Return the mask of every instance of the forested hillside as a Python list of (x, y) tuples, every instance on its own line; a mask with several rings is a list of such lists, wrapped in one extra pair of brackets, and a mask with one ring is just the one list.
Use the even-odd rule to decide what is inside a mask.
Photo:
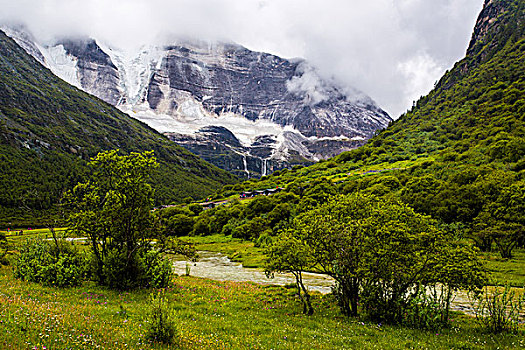
[(479, 17), (466, 57), (455, 65), (453, 69), (445, 74), (430, 94), (420, 99), (411, 110), (404, 115), (357, 154), (366, 155), (372, 162), (383, 161), (392, 161), (391, 157), (401, 159), (414, 155), (429, 154), (440, 154), (444, 161), (458, 160), (459, 163), (477, 165), (503, 163), (518, 171), (524, 167), (522, 158), (525, 153), (524, 131), (525, 101), (525, 40), (524, 5), (522, 1), (502, 0), (489, 2)]
[(86, 161), (102, 150), (119, 149), (124, 153), (154, 150), (160, 166), (153, 177), (157, 204), (180, 201), (187, 196), (200, 198), (228, 183), (237, 182), (233, 176), (209, 164), (190, 153), (139, 121), (133, 119), (104, 102), (73, 87), (58, 78), (42, 66), (2, 32), (0, 33), (0, 226), (15, 225), (37, 225), (56, 224), (61, 221), (57, 206), (64, 191), (70, 189), (85, 177), (87, 170)]
[(367, 145), (310, 167), (279, 171), (259, 181), (248, 181), (238, 185), (225, 187), (216, 197), (226, 197), (245, 190), (285, 187), (285, 192), (278, 195), (254, 214), (248, 206), (247, 215), (241, 214), (227, 226), (227, 233), (241, 226), (252, 229), (249, 233), (240, 235), (254, 239), (275, 235), (295, 216), (328, 201), (330, 196), (340, 193), (345, 194), (361, 191), (384, 197), (391, 197), (401, 200), (420, 213), (431, 215), (445, 229), (452, 232), (459, 238), (471, 238), (483, 251), (496, 246), (503, 257), (510, 257), (514, 248), (525, 244), (525, 59), (525, 3), (517, 0), (488, 0), (479, 18), (466, 57), (445, 74), (432, 92), (415, 103), (413, 108), (369, 141)]

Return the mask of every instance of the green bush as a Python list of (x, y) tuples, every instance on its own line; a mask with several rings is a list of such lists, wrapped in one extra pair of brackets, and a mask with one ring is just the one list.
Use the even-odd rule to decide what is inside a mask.
[(82, 278), (84, 271), (85, 262), (81, 255), (70, 245), (62, 242), (57, 242), (57, 246), (40, 239), (29, 240), (21, 247), (19, 256), (15, 263), (15, 277), (28, 281), (40, 283), (46, 285), (54, 285), (60, 287), (65, 287), (78, 285), (82, 282)]
[[(105, 285), (111, 288), (122, 290), (132, 289), (139, 286), (141, 281), (142, 272), (140, 268), (140, 260), (138, 254), (135, 254), (131, 257), (126, 257), (124, 252), (120, 252), (116, 249), (112, 249), (107, 252), (102, 265), (102, 279), (97, 278), (97, 282), (102, 285)], [(98, 276), (100, 275), (95, 273), (94, 276)]]
[(502, 290), (496, 287), (492, 292), (485, 288), (484, 292), (474, 297), (475, 310), (476, 318), (483, 328), (487, 331), (491, 333), (513, 332), (518, 329), (520, 313), (524, 311), (525, 301), (525, 294), (517, 295), (508, 285)]
[(207, 216), (199, 216), (196, 220), (193, 226), (193, 228), (192, 235), (199, 236), (205, 236), (210, 234), (210, 218)]
[(170, 261), (159, 253), (155, 251), (149, 251), (143, 256), (144, 275), (146, 279), (144, 285), (154, 288), (162, 288), (167, 287), (173, 275), (172, 266)]
[(192, 231), (194, 223), (193, 218), (187, 215), (183, 214), (175, 214), (168, 219), (167, 226), (167, 232), (169, 235), (173, 235), (178, 237), (188, 235)]
[(175, 325), (172, 318), (172, 311), (165, 296), (162, 292), (155, 294), (151, 294), (151, 309), (148, 315), (146, 326), (145, 338), (151, 341), (168, 344), (172, 343), (175, 335)]
[(3, 265), (9, 265), (9, 260), (7, 257), (7, 255), (9, 251), (8, 243), (6, 238), (4, 234), (0, 232), (0, 266)]
[(203, 210), (203, 207), (200, 205), (196, 203), (191, 203), (193, 204), (189, 204), (187, 208), (195, 215), (199, 215)]
[(124, 259), (117, 250), (113, 250), (108, 253), (103, 265), (103, 275), (105, 279), (98, 282), (111, 288), (123, 290), (132, 289), (138, 287), (146, 287), (161, 288), (167, 286), (172, 276), (172, 269), (169, 260), (162, 257), (160, 253), (152, 250), (146, 251), (141, 250), (132, 259)]
[(436, 330), (447, 326), (448, 320), (444, 318), (444, 315), (448, 315), (446, 307), (446, 294), (447, 292), (443, 285), (440, 292), (436, 293), (436, 289), (428, 291), (424, 290), (420, 290), (415, 297), (409, 300), (404, 310), (405, 312), (403, 317), (402, 324), (411, 328), (415, 328), (431, 330)]

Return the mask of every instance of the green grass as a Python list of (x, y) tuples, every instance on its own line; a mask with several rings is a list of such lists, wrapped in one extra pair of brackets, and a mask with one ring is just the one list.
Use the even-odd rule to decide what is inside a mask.
[[(251, 283), (221, 282), (183, 276), (175, 277), (166, 292), (177, 328), (177, 345), (171, 348), (222, 349), (396, 349), (513, 349), (525, 347), (524, 329), (517, 334), (495, 335), (485, 334), (480, 331), (472, 318), (457, 314), (453, 315), (452, 328), (438, 331), (423, 331), (368, 323), (342, 317), (332, 297), (313, 294), (313, 304), (317, 312), (311, 317), (300, 314), (301, 307), (292, 290), (280, 287), (265, 287)], [(128, 293), (108, 290), (88, 283), (76, 288), (62, 289), (46, 287), (13, 279), (11, 268), (2, 268), (0, 274), (0, 349), (92, 349), (96, 348), (115, 349), (163, 349), (169, 347), (147, 342), (144, 338), (150, 290), (139, 290)]]
[[(351, 164), (349, 168), (344, 166), (344, 165), (340, 168), (334, 168), (334, 173), (326, 177), (334, 182), (336, 182), (358, 178), (362, 176), (370, 176), (382, 174), (387, 173), (395, 169), (406, 169), (418, 166), (425, 162), (434, 160), (434, 157), (424, 157), (413, 160), (409, 160), (399, 161), (392, 163), (385, 163), (375, 164), (363, 166), (358, 169), (352, 169)], [(374, 173), (364, 174), (369, 171), (382, 171)], [(326, 170), (322, 173), (325, 174)]]
[[(18, 245), (22, 243), (27, 239), (40, 238), (47, 239), (53, 237), (51, 231), (47, 228), (43, 228), (39, 229), (15, 229), (8, 231), (0, 231), (0, 233), (4, 233), (7, 239), (9, 246), (10, 251), (16, 250)], [(63, 237), (67, 230), (67, 228), (54, 228), (57, 237)]]
[(481, 255), (486, 267), (488, 268), (492, 280), (491, 283), (496, 283), (504, 285), (509, 284), (516, 287), (521, 287), (525, 286), (525, 249), (515, 249), (513, 252), (513, 259), (502, 259), (497, 252), (482, 253)]
[[(30, 229), (16, 228), (18, 229), (12, 229), (8, 231), (6, 230), (0, 230), (0, 234), (1, 233), (5, 234), (7, 238), (25, 237), (35, 236), (33, 237), (41, 236), (52, 236), (50, 229), (46, 228)], [(67, 228), (54, 228), (55, 232), (60, 235), (64, 234)]]
[(206, 251), (219, 252), (228, 256), (232, 261), (241, 262), (244, 267), (262, 267), (264, 264), (265, 255), (264, 254), (263, 249), (255, 247), (253, 242), (218, 234), (207, 236), (191, 236), (181, 237), (181, 239), (194, 244), (197, 250)]

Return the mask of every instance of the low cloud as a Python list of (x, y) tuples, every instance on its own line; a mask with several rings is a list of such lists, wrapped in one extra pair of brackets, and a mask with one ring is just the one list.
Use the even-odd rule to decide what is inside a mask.
[(313, 67), (305, 63), (301, 63), (297, 68), (295, 72), (300, 74), (291, 78), (286, 84), (288, 91), (302, 98), (305, 103), (311, 106), (313, 106), (328, 99), (329, 97), (329, 92), (324, 80), (320, 77)]
[[(51, 41), (58, 36), (90, 35), (123, 48), (135, 49), (146, 43), (160, 43), (171, 35), (190, 37), (206, 40), (232, 40), (253, 50), (269, 52), (288, 58), (303, 57), (316, 67), (318, 74), (365, 92), (394, 117), (410, 107), (413, 100), (427, 93), (443, 72), (464, 55), (477, 16), (483, 4), (483, 0), (380, 0), (368, 1), (316, 0), (134, 0), (0, 0), (0, 22), (23, 22), (41, 41)], [(307, 87), (313, 82), (305, 80), (294, 82)], [(322, 98), (322, 94), (313, 93), (313, 100)]]

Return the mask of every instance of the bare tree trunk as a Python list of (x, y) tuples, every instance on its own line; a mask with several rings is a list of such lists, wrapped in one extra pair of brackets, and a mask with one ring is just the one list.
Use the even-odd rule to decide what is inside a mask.
[(300, 277), (300, 272), (293, 272), (293, 273), (296, 278), (296, 285), (298, 293), (299, 298), (300, 298), (303, 305), (303, 314), (306, 314), (307, 312), (307, 304), (305, 300), (302, 295), (301, 289), (302, 283)]
[(313, 315), (314, 311), (314, 310), (311, 304), (310, 296), (307, 289), (306, 288), (303, 283), (302, 278), (302, 274), (300, 270), (298, 273), (298, 279), (301, 287), (303, 291), (305, 297), (304, 298), (305, 301), (303, 313), (307, 314), (308, 315)]

